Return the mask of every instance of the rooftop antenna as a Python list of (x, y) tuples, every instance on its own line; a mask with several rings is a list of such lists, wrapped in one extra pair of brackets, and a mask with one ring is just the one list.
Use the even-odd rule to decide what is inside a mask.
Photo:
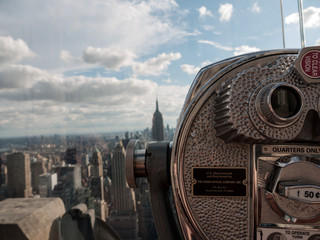
[(282, 29), (282, 34), (283, 44), (283, 48), (285, 48), (285, 38), (284, 27), (283, 12), (283, 0), (280, 0), (281, 17)]
[(298, 4), (299, 20), (300, 33), (301, 43), (301, 48), (304, 48), (305, 46), (305, 35), (303, 21), (303, 2), (302, 0), (298, 0)]
[(156, 112), (160, 111), (159, 110), (158, 101), (158, 96), (156, 91)]

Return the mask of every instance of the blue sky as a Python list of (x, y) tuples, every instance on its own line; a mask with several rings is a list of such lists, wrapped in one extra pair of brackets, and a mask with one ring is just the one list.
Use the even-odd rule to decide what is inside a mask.
[[(82, 133), (89, 133), (132, 130), (150, 127), (155, 106), (155, 98), (158, 93), (160, 110), (163, 114), (164, 122), (174, 128), (186, 94), (198, 70), (207, 64), (240, 54), (256, 51), (282, 48), (280, 0), (264, 1), (200, 1), (164, 0), (160, 1), (94, 0), (57, 0), (53, 1), (29, 0), (0, 1), (0, 137), (47, 134)], [(306, 39), (307, 46), (320, 45), (320, 0), (304, 0), (304, 11)], [(300, 48), (300, 38), (298, 24), (297, 1), (283, 0), (286, 44), (286, 48)]]

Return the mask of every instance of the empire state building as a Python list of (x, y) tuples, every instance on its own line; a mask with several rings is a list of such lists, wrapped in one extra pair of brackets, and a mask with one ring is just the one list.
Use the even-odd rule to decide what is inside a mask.
[(153, 115), (152, 126), (152, 140), (157, 141), (163, 141), (164, 139), (164, 133), (163, 120), (161, 112), (159, 110), (158, 103), (158, 99), (156, 99), (156, 110)]

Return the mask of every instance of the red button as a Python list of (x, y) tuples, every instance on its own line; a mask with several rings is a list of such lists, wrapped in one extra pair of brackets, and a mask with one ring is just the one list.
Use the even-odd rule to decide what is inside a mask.
[(305, 75), (306, 74), (308, 77), (313, 78), (320, 78), (320, 51), (318, 50), (312, 50), (304, 54), (301, 60), (301, 68)]

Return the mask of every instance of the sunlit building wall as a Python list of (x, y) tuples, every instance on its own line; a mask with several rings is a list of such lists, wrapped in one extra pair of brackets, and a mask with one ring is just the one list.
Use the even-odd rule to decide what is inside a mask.
[(114, 196), (113, 209), (118, 212), (127, 212), (136, 210), (135, 205), (135, 199), (133, 190), (129, 188), (126, 181), (125, 172), (125, 150), (121, 142), (119, 142), (113, 152), (112, 163), (112, 189)]
[(39, 193), (40, 197), (50, 197), (55, 185), (57, 185), (57, 173), (52, 173), (54, 174), (48, 173), (44, 173), (39, 176)]
[(33, 191), (38, 194), (39, 194), (39, 176), (44, 173), (47, 173), (46, 160), (45, 158), (39, 156), (36, 162), (33, 162), (31, 165), (32, 184)]
[(30, 163), (30, 159), (29, 154), (19, 153), (14, 153), (7, 156), (8, 181), (8, 193), (9, 197), (18, 197), (23, 198), (32, 196), (31, 175)]
[(138, 239), (138, 216), (136, 211), (135, 198), (134, 191), (128, 187), (125, 176), (125, 150), (121, 142), (119, 142), (113, 152), (112, 157), (112, 191), (113, 195), (112, 210), (108, 220), (117, 233), (120, 235), (121, 239)]
[(103, 220), (105, 220), (106, 214), (106, 210), (107, 206), (104, 200), (104, 189), (103, 174), (102, 157), (100, 151), (96, 148), (95, 148), (92, 156), (91, 167), (91, 195), (94, 199), (94, 203), (95, 215), (100, 217)]

